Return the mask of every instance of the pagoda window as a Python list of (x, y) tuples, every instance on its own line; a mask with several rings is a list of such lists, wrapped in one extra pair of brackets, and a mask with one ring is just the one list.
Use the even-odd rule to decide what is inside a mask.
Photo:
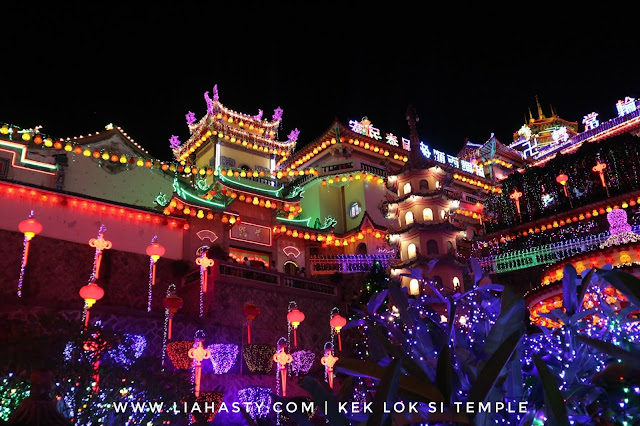
[(414, 221), (414, 217), (412, 212), (410, 211), (408, 211), (405, 215), (405, 225), (408, 225), (413, 223)]
[(410, 243), (407, 248), (408, 254), (408, 258), (411, 259), (415, 259), (417, 256), (417, 251), (416, 246), (414, 243)]
[(356, 254), (359, 255), (367, 255), (367, 246), (365, 243), (361, 243), (357, 246), (356, 250)]
[(436, 189), (440, 188), (440, 182), (438, 181), (436, 181), (435, 184)]
[(453, 282), (453, 289), (455, 290), (459, 290), (460, 288), (460, 281), (458, 277), (453, 277), (452, 284)]
[(444, 209), (440, 211), (440, 215), (442, 220), (446, 219), (445, 218), (445, 216), (446, 214)]
[(430, 255), (435, 255), (439, 254), (439, 252), (438, 245), (436, 240), (431, 239), (427, 241), (427, 254)]
[(403, 188), (404, 194), (410, 194), (412, 189), (411, 190), (411, 185), (408, 181), (407, 183), (405, 183)]
[(428, 191), (429, 189), (429, 185), (427, 180), (423, 179), (419, 181), (420, 192), (423, 193), (424, 193)]
[(453, 245), (451, 241), (447, 241), (447, 253), (450, 254), (454, 254), (455, 250)]
[(425, 208), (423, 211), (423, 221), (427, 222), (428, 221), (433, 221), (433, 212), (431, 208)]
[(410, 280), (409, 285), (409, 294), (412, 295), (416, 296), (420, 294), (420, 285), (418, 280), (414, 278)]
[(291, 275), (295, 275), (298, 273), (299, 267), (296, 262), (290, 261), (286, 261), (283, 268), (285, 274)]

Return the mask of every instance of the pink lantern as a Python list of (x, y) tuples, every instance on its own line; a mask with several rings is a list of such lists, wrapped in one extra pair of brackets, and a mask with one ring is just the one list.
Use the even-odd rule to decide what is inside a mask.
[(339, 358), (333, 355), (333, 345), (329, 342), (325, 344), (324, 355), (321, 359), (321, 365), (325, 366), (325, 370), (330, 388), (334, 389), (333, 388), (333, 368), (335, 364)]
[(277, 367), (280, 373), (280, 377), (282, 385), (282, 397), (286, 396), (286, 386), (287, 368), (287, 364), (292, 363), (292, 356), (286, 353), (286, 345), (279, 343), (284, 339), (280, 339), (276, 353), (273, 356), (273, 361), (277, 363)]

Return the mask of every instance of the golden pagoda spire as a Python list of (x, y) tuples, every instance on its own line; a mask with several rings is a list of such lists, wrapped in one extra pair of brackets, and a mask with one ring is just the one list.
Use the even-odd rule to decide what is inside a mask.
[(542, 109), (540, 103), (539, 103), (537, 95), (535, 97), (537, 105), (538, 113), (538, 120), (546, 118), (542, 111)]
[(535, 121), (532, 115), (531, 109), (529, 107), (529, 122), (532, 123)]
[(550, 104), (551, 113), (551, 117), (557, 117), (557, 115), (553, 108), (552, 104)]

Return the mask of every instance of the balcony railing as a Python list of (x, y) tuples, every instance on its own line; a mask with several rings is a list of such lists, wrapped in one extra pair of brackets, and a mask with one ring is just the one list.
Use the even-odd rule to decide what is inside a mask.
[(393, 254), (373, 254), (369, 255), (346, 255), (324, 256), (310, 256), (311, 269), (312, 275), (332, 274), (337, 272), (342, 274), (355, 273), (366, 273), (370, 272), (374, 262), (380, 262), (384, 268), (388, 267), (394, 259)]
[[(483, 270), (492, 273), (500, 273), (523, 269), (540, 265), (551, 264), (580, 253), (596, 250), (610, 235), (608, 232), (602, 233), (585, 237), (533, 247), (529, 249), (517, 250), (512, 251), (498, 255), (479, 258), (475, 258)], [(640, 225), (635, 225), (631, 227), (633, 232), (640, 234)]]

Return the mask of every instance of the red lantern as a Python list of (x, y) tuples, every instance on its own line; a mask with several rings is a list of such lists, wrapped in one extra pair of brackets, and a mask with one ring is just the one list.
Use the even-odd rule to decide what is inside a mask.
[(168, 331), (167, 337), (170, 341), (172, 337), (172, 320), (177, 311), (183, 307), (183, 299), (178, 296), (174, 294), (171, 294), (163, 299), (163, 306), (168, 314)]
[(345, 318), (338, 314), (336, 314), (331, 318), (330, 323), (331, 327), (333, 328), (338, 336), (339, 350), (341, 351), (342, 349), (341, 344), (340, 329), (346, 325), (347, 321)]
[(165, 254), (165, 249), (162, 245), (157, 242), (157, 236), (153, 236), (151, 243), (146, 249), (146, 253), (150, 258), (150, 275), (149, 279), (148, 302), (148, 312), (152, 311), (151, 310), (152, 294), (152, 288), (155, 284), (155, 280), (156, 264), (159, 258)]
[(242, 313), (245, 317), (247, 321), (247, 330), (248, 344), (251, 344), (251, 334), (250, 327), (251, 323), (260, 313), (260, 309), (256, 305), (252, 303), (247, 303), (242, 309)]
[(25, 238), (25, 244), (23, 260), (23, 264), (26, 265), (27, 264), (29, 243), (31, 239), (42, 231), (42, 225), (37, 220), (33, 218), (33, 212), (31, 212), (29, 218), (19, 223), (19, 228), (20, 232), (24, 234)]
[(293, 327), (294, 329), (294, 347), (297, 347), (297, 336), (296, 332), (297, 328), (301, 322), (305, 319), (305, 314), (300, 311), (296, 308), (294, 308), (288, 313), (287, 318), (287, 319)]
[(85, 326), (87, 326), (89, 322), (89, 311), (95, 302), (101, 299), (104, 295), (104, 290), (98, 285), (93, 281), (86, 285), (80, 289), (79, 294), (85, 301), (85, 307), (86, 311), (85, 320)]
[(568, 181), (568, 176), (565, 174), (561, 174), (557, 176), (556, 181), (562, 185), (564, 190), (565, 196), (569, 197), (568, 196), (567, 190), (566, 188), (566, 184)]

